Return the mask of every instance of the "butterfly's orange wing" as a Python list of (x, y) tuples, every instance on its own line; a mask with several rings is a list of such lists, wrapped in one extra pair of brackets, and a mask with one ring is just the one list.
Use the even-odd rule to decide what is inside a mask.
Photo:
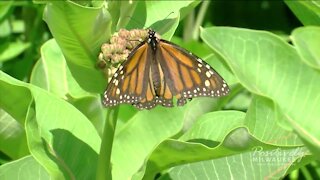
[(145, 108), (151, 108), (155, 106), (154, 100), (155, 96), (150, 77), (150, 66), (151, 61), (149, 60), (152, 53), (150, 47), (147, 42), (143, 42), (135, 48), (130, 54), (125, 62), (121, 65), (113, 76), (104, 94), (104, 100), (103, 102), (105, 106), (109, 107), (124, 103), (142, 106)]
[[(184, 49), (170, 42), (164, 40), (160, 40), (156, 54), (156, 60), (160, 63), (163, 74), (162, 85), (163, 85), (162, 89), (168, 89), (167, 91), (163, 91), (160, 96), (167, 100), (175, 96), (178, 100), (177, 104), (181, 106), (185, 104), (187, 99), (195, 97), (217, 97), (226, 95), (229, 91), (228, 85), (226, 83), (218, 73), (209, 65), (204, 61), (198, 57), (188, 52)], [(165, 94), (167, 93), (171, 95)]]

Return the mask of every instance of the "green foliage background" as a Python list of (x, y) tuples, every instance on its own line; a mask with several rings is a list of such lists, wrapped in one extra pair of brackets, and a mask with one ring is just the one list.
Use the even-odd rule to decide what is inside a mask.
[[(303, 178), (310, 179), (319, 179), (320, 125), (320, 5), (318, 1), (203, 1), (58, 1), (37, 0), (33, 1), (5, 1), (0, 4), (0, 179), (112, 179), (118, 180), (129, 179), (276, 179), (285, 177), (291, 179)], [(101, 44), (107, 41), (114, 32), (121, 28), (145, 28), (151, 27), (161, 34), (162, 38), (173, 41), (203, 58), (223, 76), (231, 87), (231, 94), (222, 98), (195, 98), (183, 107), (168, 108), (158, 107), (152, 110), (138, 111), (130, 105), (121, 105), (117, 110), (104, 108), (101, 103), (101, 96), (107, 84), (102, 72), (95, 67)]]

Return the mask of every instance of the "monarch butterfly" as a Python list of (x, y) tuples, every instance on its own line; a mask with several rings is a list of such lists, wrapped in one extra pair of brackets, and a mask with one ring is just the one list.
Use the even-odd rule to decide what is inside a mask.
[(182, 106), (190, 99), (194, 97), (217, 97), (226, 95), (229, 91), (228, 85), (218, 73), (203, 60), (175, 44), (159, 38), (159, 36), (153, 29), (148, 29), (146, 38), (130, 52), (125, 62), (121, 64), (113, 76), (104, 93), (103, 105), (110, 107), (125, 103), (134, 105), (137, 109), (153, 109), (157, 104), (167, 107), (173, 107), (173, 98), (177, 98), (177, 105)]

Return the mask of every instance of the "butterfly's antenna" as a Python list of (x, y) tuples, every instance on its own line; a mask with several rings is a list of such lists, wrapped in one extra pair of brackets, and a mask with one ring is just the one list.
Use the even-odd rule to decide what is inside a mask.
[(173, 11), (169, 13), (164, 19), (167, 19), (170, 15), (174, 13)]
[[(169, 24), (168, 21), (167, 17), (168, 18), (171, 14), (176, 13), (173, 11), (169, 13), (165, 18), (160, 21), (157, 22), (152, 25), (154, 28), (154, 29), (158, 30), (157, 29), (156, 27), (160, 26), (161, 28), (160, 27), (158, 31), (161, 35), (162, 34), (161, 32), (167, 28), (168, 28), (168, 24), (170, 27), (171, 24), (169, 20)], [(167, 20), (167, 24), (166, 22)], [(150, 26), (149, 28), (151, 28)]]

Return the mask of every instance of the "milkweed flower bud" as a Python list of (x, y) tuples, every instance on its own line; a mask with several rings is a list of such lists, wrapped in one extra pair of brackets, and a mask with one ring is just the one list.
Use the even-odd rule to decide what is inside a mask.
[(148, 34), (148, 30), (142, 29), (135, 29), (131, 30), (121, 29), (118, 32), (113, 35), (112, 36), (109, 41), (101, 45), (101, 51), (99, 54), (97, 62), (97, 67), (103, 71), (110, 82), (110, 79), (120, 65), (122, 63), (125, 61), (133, 49), (136, 47), (147, 38)]

